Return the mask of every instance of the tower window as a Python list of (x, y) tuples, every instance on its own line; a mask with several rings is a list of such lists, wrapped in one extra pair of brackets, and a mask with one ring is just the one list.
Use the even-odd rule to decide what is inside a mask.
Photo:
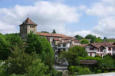
[(34, 28), (34, 26), (30, 26), (30, 28)]

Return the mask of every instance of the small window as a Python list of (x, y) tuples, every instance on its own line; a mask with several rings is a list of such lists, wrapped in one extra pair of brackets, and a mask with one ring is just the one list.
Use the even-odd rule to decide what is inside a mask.
[(66, 44), (64, 42), (63, 47), (66, 47)]
[(98, 53), (100, 50), (101, 49), (98, 49)]
[(90, 50), (94, 50), (94, 48), (92, 47), (90, 47)]
[(111, 47), (108, 47), (108, 50), (111, 50)]
[(34, 28), (34, 26), (30, 26), (30, 28)]

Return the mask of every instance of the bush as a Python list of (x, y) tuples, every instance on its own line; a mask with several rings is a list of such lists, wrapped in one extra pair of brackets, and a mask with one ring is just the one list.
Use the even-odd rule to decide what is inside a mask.
[(6, 70), (6, 66), (4, 62), (2, 61), (0, 61), (0, 76), (7, 76)]
[(77, 75), (86, 74), (91, 74), (92, 73), (89, 68), (85, 67), (77, 66), (70, 66), (69, 68), (69, 72), (72, 74), (79, 74)]
[(86, 67), (84, 68), (79, 69), (78, 75), (79, 73), (79, 75), (84, 74), (91, 74), (91, 72), (89, 68)]
[(26, 75), (22, 75), (13, 74), (11, 75), (9, 76), (24, 76)]

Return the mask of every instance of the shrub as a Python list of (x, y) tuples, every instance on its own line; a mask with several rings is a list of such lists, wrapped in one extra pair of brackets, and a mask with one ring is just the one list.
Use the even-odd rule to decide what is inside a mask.
[(72, 74), (76, 74), (77, 73), (79, 75), (84, 74), (88, 74), (92, 73), (89, 68), (85, 67), (77, 66), (70, 66), (69, 68), (69, 72)]
[(91, 74), (91, 72), (89, 68), (85, 67), (86, 68), (80, 68), (78, 73), (79, 75), (84, 74)]

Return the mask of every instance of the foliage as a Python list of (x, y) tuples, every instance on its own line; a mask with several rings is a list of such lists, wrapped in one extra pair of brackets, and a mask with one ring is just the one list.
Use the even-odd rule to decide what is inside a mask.
[(8, 75), (6, 71), (7, 71), (6, 67), (8, 66), (6, 66), (4, 61), (0, 61), (0, 76), (7, 76)]
[(7, 61), (8, 69), (8, 74), (13, 74), (11, 73), (19, 74), (23, 74), (27, 72), (26, 69), (32, 62), (33, 59), (32, 56), (28, 55), (29, 54), (24, 53), (23, 49), (20, 49), (20, 48), (16, 46), (15, 48), (14, 46), (14, 50), (13, 50), (11, 55), (8, 59)]
[(10, 46), (10, 48), (12, 48), (16, 46), (19, 46), (21, 49), (23, 46), (23, 41), (19, 35), (20, 34), (6, 34), (5, 37), (8, 42), (9, 42)]
[(52, 33), (56, 33), (55, 28), (52, 32)]
[(102, 66), (103, 69), (108, 69), (114, 67), (114, 62), (111, 56), (107, 55), (105, 56), (104, 56), (102, 60), (99, 62), (101, 63), (100, 66)]
[(9, 44), (6, 40), (4, 36), (5, 35), (0, 35), (0, 60), (6, 60), (8, 57), (10, 53), (9, 46)]
[(11, 75), (9, 76), (24, 76), (26, 75), (15, 74), (13, 74)]
[(103, 59), (100, 57), (94, 57), (88, 56), (86, 57), (79, 57), (81, 61), (82, 60), (95, 60), (99, 61)]
[(78, 75), (79, 73), (79, 75), (84, 74), (91, 74), (91, 72), (89, 68), (86, 67), (84, 68), (79, 69)]
[(82, 44), (89, 44), (90, 43), (89, 40), (85, 39), (83, 39), (79, 42)]
[(79, 56), (82, 57), (86, 57), (87, 55), (87, 53), (83, 47), (78, 46), (74, 46), (74, 47), (69, 48), (69, 50), (64, 52), (62, 52), (61, 56), (65, 58), (66, 58), (69, 63), (69, 65), (78, 65), (79, 63)]
[(1, 62), (0, 65), (0, 76), (37, 76), (35, 75), (44, 76), (55, 76), (59, 74), (58, 72), (53, 69), (54, 57), (54, 53), (53, 49), (52, 49), (50, 44), (46, 38), (38, 36), (39, 35), (35, 35), (31, 33), (32, 34), (29, 34), (26, 42), (25, 42), (20, 38), (19, 34), (8, 34), (4, 35), (0, 34), (0, 59), (4, 60), (5, 64), (1, 66)]
[(44, 65), (44, 63), (42, 63), (40, 59), (37, 59), (32, 61), (32, 65), (29, 66), (27, 70), (27, 76), (50, 76), (46, 73), (48, 69), (48, 66)]
[(74, 37), (78, 40), (84, 39), (83, 38), (83, 37), (79, 35), (77, 35)]
[(41, 31), (41, 33), (50, 33), (47, 31)]
[(42, 37), (39, 36), (34, 34), (30, 33), (27, 38), (27, 42), (25, 43), (27, 43), (26, 52), (28, 53), (37, 52), (35, 53), (39, 54), (41, 60), (42, 60), (47, 66), (48, 64), (51, 69), (54, 62), (54, 53), (53, 49), (52, 49), (50, 44), (46, 38)]
[(91, 43), (95, 42), (96, 38), (96, 36), (90, 34), (88, 35), (84, 38), (88, 39), (92, 40), (90, 41)]
[(99, 37), (97, 38), (96, 38), (95, 42), (99, 43), (104, 41)]
[(69, 69), (70, 73), (73, 74), (79, 75), (86, 74), (91, 74), (91, 73), (90, 69), (86, 67), (76, 66), (70, 66)]

